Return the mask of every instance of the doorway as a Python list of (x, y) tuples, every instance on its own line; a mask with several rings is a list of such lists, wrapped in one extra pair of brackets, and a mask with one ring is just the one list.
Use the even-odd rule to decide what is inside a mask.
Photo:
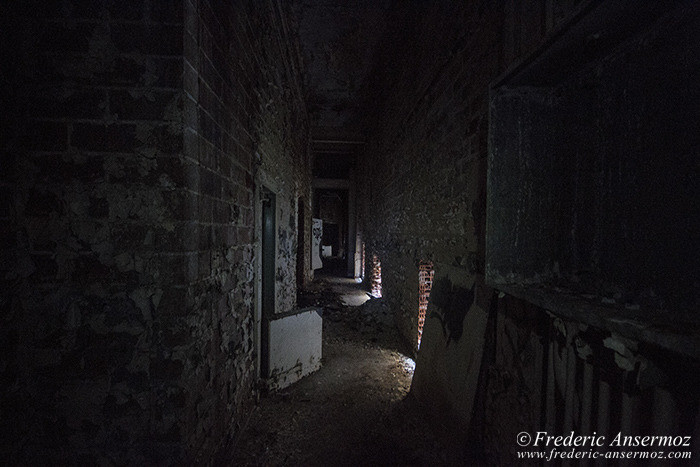
[(304, 260), (305, 258), (305, 241), (306, 237), (305, 232), (305, 207), (303, 198), (299, 196), (297, 204), (297, 240), (296, 263), (296, 274), (297, 296), (298, 297), (305, 284), (305, 278), (307, 266)]
[(276, 245), (276, 204), (275, 195), (268, 189), (263, 187), (261, 191), (262, 213), (262, 253), (261, 296), (262, 300), (261, 307), (261, 343), (260, 376), (264, 379), (269, 378), (269, 324), (275, 310), (275, 263), (276, 257), (275, 253)]

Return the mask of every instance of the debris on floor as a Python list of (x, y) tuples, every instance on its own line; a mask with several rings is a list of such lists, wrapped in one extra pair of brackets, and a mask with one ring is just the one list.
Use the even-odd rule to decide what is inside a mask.
[[(302, 296), (308, 305), (324, 306), (323, 366), (319, 371), (284, 390), (264, 397), (256, 409), (230, 455), (230, 462), (236, 465), (452, 465), (462, 463), (464, 446), (450, 446), (439, 427), (426, 423), (425, 415), (409, 395), (414, 363), (399, 337), (389, 310), (381, 299), (370, 299), (360, 307), (345, 306), (332, 278), (325, 278), (315, 282)], [(360, 284), (355, 284), (356, 291), (362, 291)]]

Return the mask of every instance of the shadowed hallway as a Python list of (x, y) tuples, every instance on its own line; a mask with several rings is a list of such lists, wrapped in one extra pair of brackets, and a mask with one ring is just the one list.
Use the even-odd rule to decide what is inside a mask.
[[(148, 0), (24, 0), (0, 4), (0, 384), (0, 462), (11, 465), (462, 464), (567, 463), (564, 452), (583, 464), (667, 461), (694, 464), (700, 455), (700, 62), (700, 4), (695, 0)], [(603, 445), (572, 446), (578, 436)], [(562, 438), (556, 449), (541, 440)]]
[(408, 394), (415, 363), (404, 354), (406, 350), (392, 324), (374, 320), (378, 314), (369, 308), (384, 307), (379, 301), (356, 307), (344, 306), (342, 292), (327, 292), (335, 288), (325, 279), (313, 283), (311, 288), (319, 291), (317, 300), (324, 308), (323, 366), (319, 371), (289, 388), (262, 398), (232, 451), (224, 451), (220, 460), (224, 464), (248, 465), (451, 465), (471, 459), (465, 456), (466, 446), (461, 448), (450, 445), (446, 427), (428, 422), (429, 417)]

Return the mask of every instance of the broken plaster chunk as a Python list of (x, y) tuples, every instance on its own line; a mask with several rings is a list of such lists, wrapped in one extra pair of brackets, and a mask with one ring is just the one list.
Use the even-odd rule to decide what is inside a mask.
[(613, 335), (603, 340), (603, 345), (608, 348), (614, 350), (615, 354), (614, 355), (615, 363), (622, 369), (628, 371), (634, 370), (637, 360), (632, 351), (636, 349), (636, 343), (627, 339)]
[(616, 339), (613, 335), (604, 339), (603, 344), (606, 347), (615, 351), (615, 352), (623, 354), (627, 352), (625, 345), (625, 343), (620, 340)]
[(614, 356), (616, 364), (622, 369), (628, 371), (633, 371), (635, 367), (635, 359), (633, 358), (622, 355), (616, 352)]
[(638, 347), (637, 342), (615, 334), (613, 334), (609, 337), (603, 341), (604, 346), (614, 350), (620, 353), (631, 355), (633, 351), (636, 352)]

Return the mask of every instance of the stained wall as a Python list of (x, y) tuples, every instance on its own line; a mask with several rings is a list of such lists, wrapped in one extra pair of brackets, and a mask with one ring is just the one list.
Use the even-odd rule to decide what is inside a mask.
[(256, 372), (256, 193), (263, 182), (274, 183), (279, 196), (277, 290), (279, 312), (295, 307), (298, 198), (310, 208), (305, 115), (297, 80), (299, 70), (290, 14), (282, 3), (182, 1), (161, 2), (68, 2), (36, 5), (31, 2), (3, 7), (3, 49), (12, 67), (3, 67), (2, 238), (2, 457), (13, 461), (147, 463), (177, 460), (204, 460), (235, 435), (254, 401)]
[[(563, 299), (555, 289), (556, 300), (499, 288), (492, 280), (487, 283), (487, 208), (491, 190), (499, 194), (499, 179), (486, 180), (490, 162), (489, 132), (492, 85), (527, 61), (528, 56), (551, 45), (560, 28), (591, 6), (592, 2), (482, 2), (463, 4), (437, 2), (428, 6), (408, 2), (392, 10), (389, 24), (396, 25), (383, 40), (392, 50), (378, 61), (373, 125), (360, 182), (360, 216), (368, 253), (381, 259), (383, 296), (395, 313), (396, 322), (407, 343), (416, 348), (418, 313), (418, 282), (420, 261), (433, 261), (435, 274), (411, 393), (434, 413), (438, 422), (454, 425), (455, 443), (494, 462), (509, 463), (516, 458), (518, 432), (546, 429), (560, 434), (571, 430), (616, 433), (616, 429), (637, 433), (674, 430), (688, 435), (698, 431), (698, 402), (693, 380), (685, 378), (697, 370), (697, 340), (688, 340), (686, 314), (656, 309), (657, 320), (675, 320), (677, 329), (638, 333), (633, 329), (647, 329), (637, 308), (600, 312), (601, 296), (595, 307)], [(615, 85), (598, 96), (625, 96), (639, 88), (630, 82), (656, 82), (660, 70), (651, 60), (646, 67), (617, 54), (618, 61), (610, 61), (569, 82), (563, 98), (579, 104), (583, 115), (596, 114), (592, 121), (578, 119), (575, 106), (564, 109), (565, 115), (549, 112), (547, 106), (531, 107), (532, 126), (522, 113), (521, 129), (546, 128), (549, 121), (580, 122), (579, 130), (598, 127), (607, 148), (616, 148), (626, 155), (605, 161), (619, 168), (620, 178), (646, 172), (649, 167), (625, 149), (634, 128), (620, 136), (610, 129), (626, 117), (610, 117), (611, 110), (601, 101), (594, 109), (585, 104), (590, 82), (618, 66), (624, 68), (627, 79), (612, 79)], [(670, 164), (654, 173), (662, 197), (654, 198), (654, 206), (666, 203), (678, 229), (668, 236), (688, 235), (686, 210), (694, 208), (686, 194), (688, 179), (677, 175), (679, 159), (685, 168), (696, 147), (691, 141), (682, 156), (657, 145), (640, 151), (654, 154), (655, 164)], [(556, 202), (577, 192), (557, 177), (529, 185), (513, 184), (508, 202), (525, 206), (519, 214), (538, 226), (537, 194), (550, 190)], [(600, 261), (623, 269), (631, 266), (619, 257), (645, 257), (645, 242), (629, 243), (639, 232), (632, 234), (612, 233)], [(656, 86), (657, 94), (641, 93), (631, 106), (630, 121), (650, 122), (659, 117), (657, 96), (667, 94)], [(539, 157), (547, 157), (542, 146), (524, 144), (501, 153), (538, 174)], [(682, 145), (676, 138), (688, 140), (686, 112), (662, 118), (663, 140)], [(676, 263), (686, 285), (694, 281), (684, 259), (672, 260), (676, 246), (656, 250), (663, 264)], [(677, 32), (674, 49), (684, 57), (683, 76), (692, 75), (694, 50)], [(509, 252), (498, 250), (498, 241), (491, 244), (505, 265), (517, 264), (522, 245), (509, 244)], [(554, 234), (528, 239), (541, 248), (567, 248)], [(631, 265), (640, 283), (653, 283), (658, 271)], [(685, 286), (674, 302), (696, 303), (697, 294)], [(563, 136), (540, 135), (553, 148), (578, 130), (570, 130)], [(561, 74), (571, 70), (565, 54), (550, 67)], [(604, 223), (617, 207), (594, 215), (595, 222)], [(505, 131), (500, 141), (507, 146), (519, 137)], [(620, 189), (624, 199), (638, 198), (636, 189)], [(518, 122), (517, 109), (500, 109), (506, 117)], [(631, 48), (652, 46), (654, 40), (640, 40)], [(666, 54), (649, 50), (644, 53), (663, 61)], [(511, 227), (516, 224), (513, 211), (504, 217)], [(676, 89), (694, 89), (692, 78)], [(692, 19), (685, 23), (686, 32), (696, 30)], [(611, 325), (610, 312), (625, 325)], [(575, 151), (578, 146), (568, 139), (567, 151)], [(594, 198), (605, 195), (588, 185)], [(566, 172), (568, 158), (560, 159), (561, 168)], [(646, 138), (653, 139), (650, 129), (633, 147)], [(542, 92), (530, 83), (529, 93)], [(674, 20), (667, 18), (662, 23), (668, 27)], [(674, 185), (672, 197), (664, 190)], [(609, 251), (623, 244), (624, 250)]]

